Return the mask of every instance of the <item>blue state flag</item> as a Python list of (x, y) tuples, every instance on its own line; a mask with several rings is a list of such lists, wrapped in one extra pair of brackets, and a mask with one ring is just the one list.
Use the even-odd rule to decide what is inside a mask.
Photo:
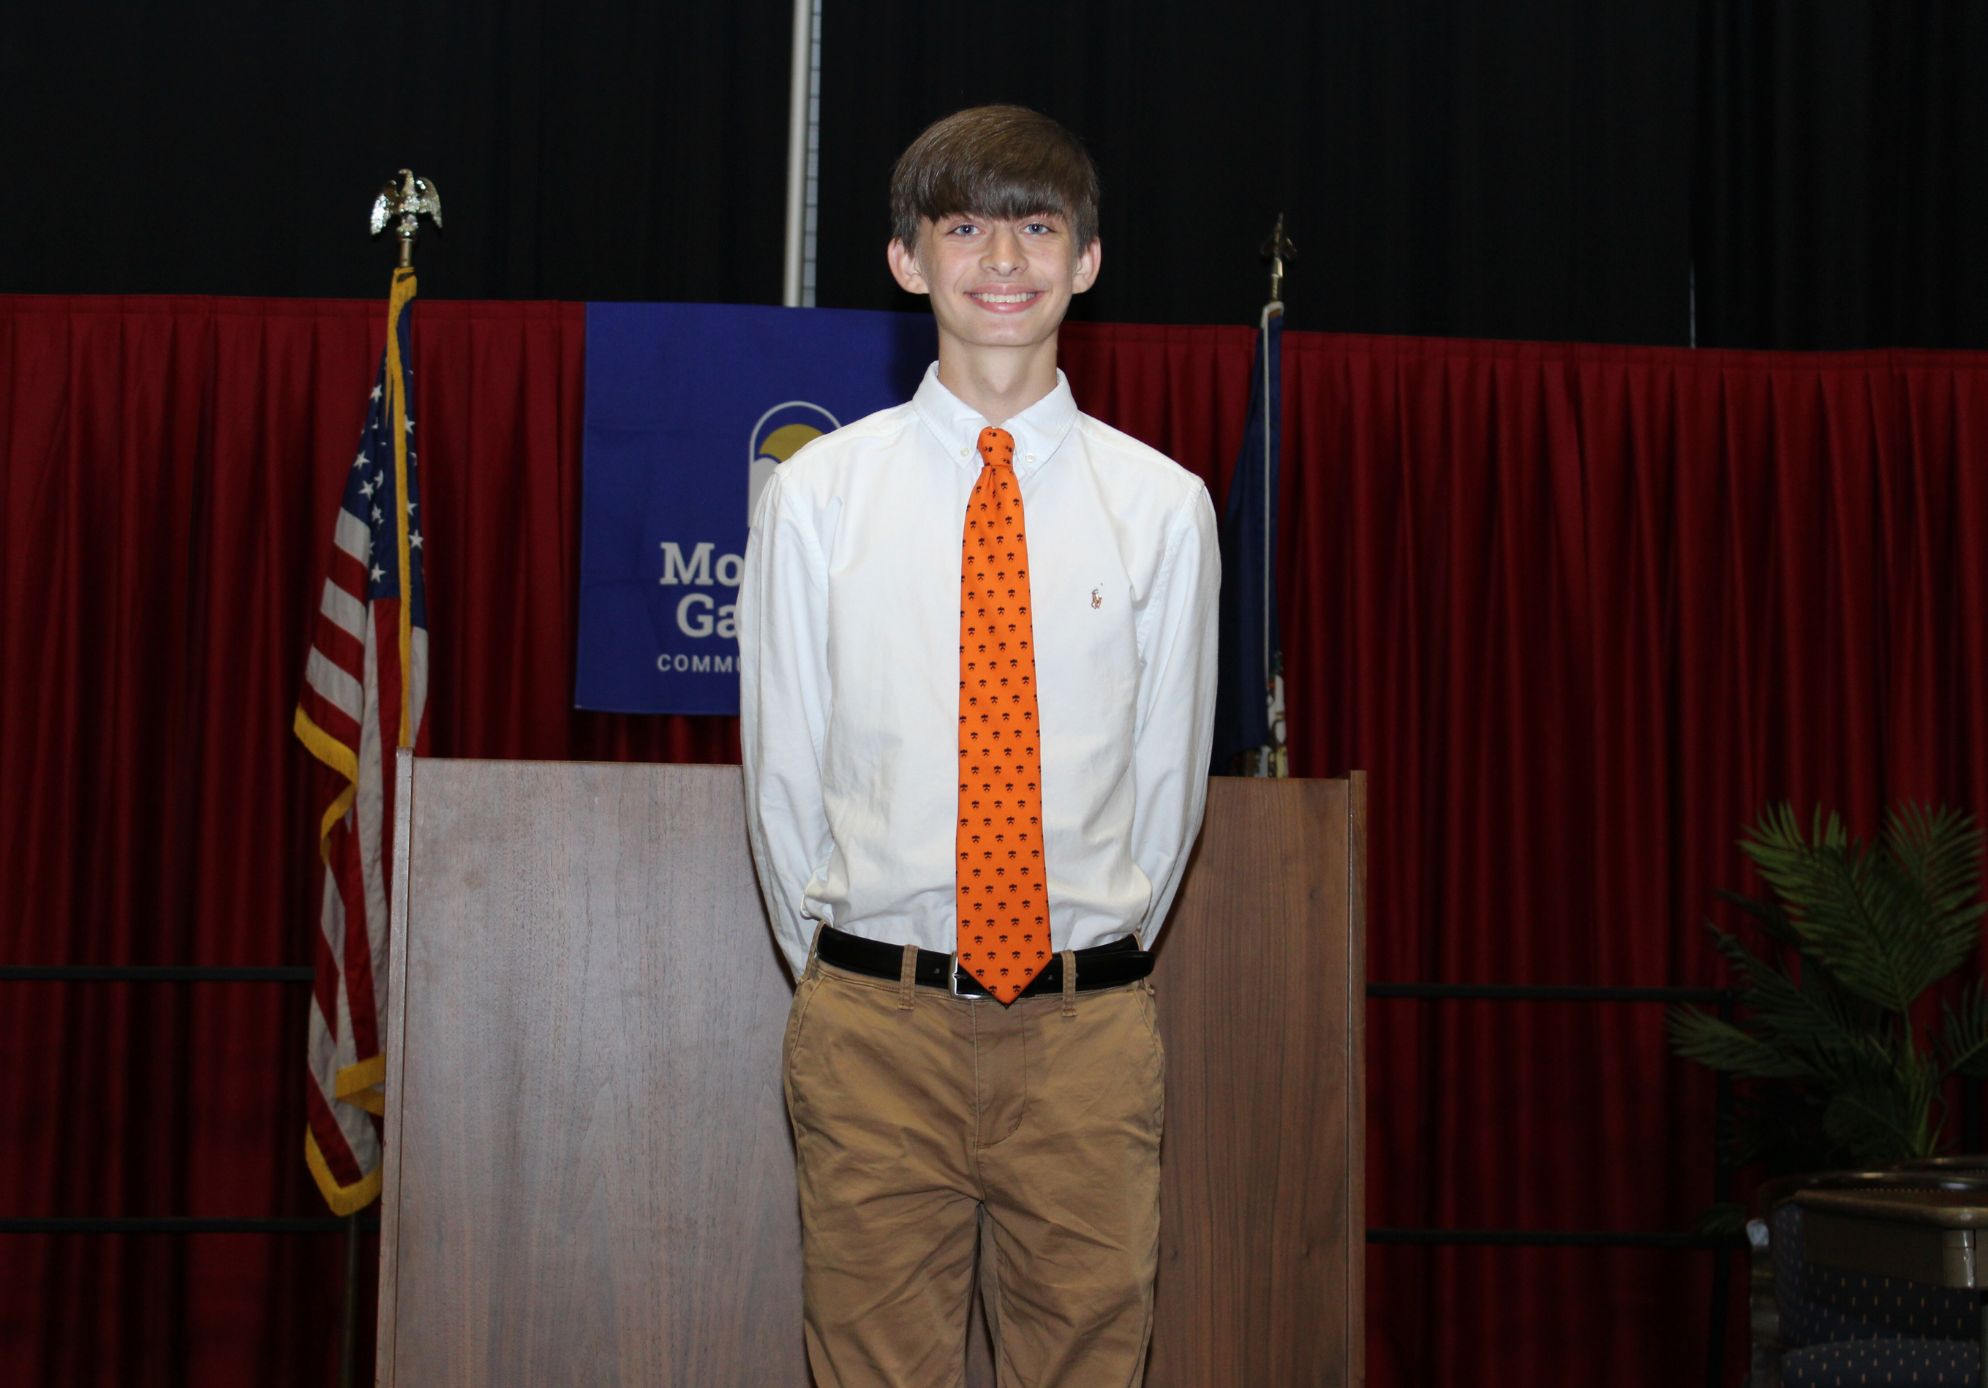
[(1252, 377), (1250, 414), (1221, 524), (1220, 667), (1211, 770), (1215, 774), (1287, 775), (1284, 743), (1281, 644), (1275, 586), (1278, 524), (1276, 510), (1280, 458), (1282, 305), (1273, 302), (1263, 310)]
[(575, 702), (580, 708), (645, 713), (737, 714), (738, 708), (736, 604), (751, 507), (772, 470), (813, 437), (910, 397), (934, 351), (934, 329), (929, 314), (688, 304), (594, 304), (587, 309), (580, 609)]

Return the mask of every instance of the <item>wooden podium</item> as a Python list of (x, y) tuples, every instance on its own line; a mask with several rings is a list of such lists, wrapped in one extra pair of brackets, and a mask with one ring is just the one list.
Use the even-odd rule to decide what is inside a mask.
[[(737, 767), (448, 761), (402, 756), (397, 806), (377, 1383), (402, 1388), (586, 1385), (803, 1388), (798, 1212), (778, 1061), (791, 990), (764, 919), (745, 843)], [(1168, 1065), (1160, 1269), (1148, 1384), (1155, 1388), (1362, 1384), (1364, 779), (1345, 781), (1212, 781), (1203, 839), (1159, 948), (1155, 977)], [(970, 1335), (969, 1385), (994, 1386), (983, 1335)]]

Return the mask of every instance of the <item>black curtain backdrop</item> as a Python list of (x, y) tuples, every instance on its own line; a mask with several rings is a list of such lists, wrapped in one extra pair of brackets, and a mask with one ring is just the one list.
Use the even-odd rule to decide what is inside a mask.
[(377, 296), (394, 251), (366, 239), (370, 201), (393, 170), (408, 165), (440, 186), (446, 228), (423, 233), (419, 260), (426, 297), (615, 298), (777, 302), (781, 282), (790, 0), (735, 0), (705, 5), (611, 1), (272, 6), (223, 4), (36, 6), (11, 16), (0, 52), (0, 184), (12, 206), (0, 229), (0, 288), (81, 292)]
[[(1513, 6), (1209, 4), (1091, 0), (1048, 25), (964, 9), (929, 13), (901, 1), (829, 5), (824, 44), (823, 301), (888, 307), (895, 291), (879, 271), (889, 166), (909, 133), (960, 105), (1012, 100), (1056, 113), (1092, 147), (1105, 182), (1103, 274), (1078, 313), (1104, 321), (1246, 322), (1267, 287), (1258, 249), (1281, 211), (1301, 252), (1287, 289), (1294, 325), (1384, 332), (1681, 343), (1687, 335), (1694, 22), (1690, 7), (1657, 0), (1600, 5), (1544, 0)], [(880, 90), (865, 74), (895, 74)]]
[[(1988, 345), (1988, 182), (1980, 178), (1988, 115), (1971, 82), (1988, 56), (1988, 8), (1950, 3), (1518, 0), (1497, 6), (1075, 0), (1053, 12), (986, 13), (891, 0), (827, 0), (823, 43), (820, 302), (884, 308), (902, 303), (882, 269), (883, 191), (892, 158), (928, 119), (974, 101), (1023, 100), (1062, 117), (1092, 144), (1106, 180), (1104, 276), (1078, 313), (1095, 321), (1250, 322), (1264, 289), (1257, 248), (1282, 210), (1302, 251), (1288, 289), (1294, 327), (1408, 334), (1680, 344), (1711, 346), (1826, 348)], [(440, 183), (449, 227), (422, 242), (426, 297), (775, 301), (780, 297), (789, 30), (787, 1), (391, 6), (373, 0), (340, 8), (40, 6), (12, 20), (0, 59), (0, 175), (12, 213), (0, 221), (0, 290), (373, 297), (391, 253), (362, 239), (366, 206), (386, 175), (408, 163)]]
[(1988, 6), (1948, 3), (1876, 4), (1833, 0), (1818, 4), (1707, 4), (1700, 26), (1700, 122), (1694, 203), (1700, 342), (1840, 350), (1874, 343), (1973, 347), (1988, 342), (1988, 178), (1988, 104), (1980, 96), (1979, 75), (1988, 51)]

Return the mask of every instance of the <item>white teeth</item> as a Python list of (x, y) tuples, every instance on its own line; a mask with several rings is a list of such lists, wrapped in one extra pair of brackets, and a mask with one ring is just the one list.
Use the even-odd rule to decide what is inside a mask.
[(978, 294), (974, 296), (984, 302), (999, 304), (1022, 303), (1036, 296), (1032, 293), (1025, 292), (1009, 294)]

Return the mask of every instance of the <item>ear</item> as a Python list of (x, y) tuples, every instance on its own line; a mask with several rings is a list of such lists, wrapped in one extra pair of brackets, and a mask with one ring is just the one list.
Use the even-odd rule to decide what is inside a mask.
[(930, 293), (930, 286), (918, 264), (915, 252), (904, 244), (900, 238), (892, 238), (887, 246), (887, 260), (893, 276), (898, 284), (907, 292), (921, 295)]
[(1072, 272), (1072, 293), (1086, 292), (1096, 280), (1101, 261), (1101, 239), (1094, 237), (1088, 246), (1077, 255)]

